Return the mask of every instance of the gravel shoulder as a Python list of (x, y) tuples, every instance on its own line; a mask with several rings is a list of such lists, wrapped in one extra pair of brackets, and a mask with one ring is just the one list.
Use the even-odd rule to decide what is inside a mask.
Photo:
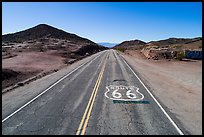
[(142, 79), (148, 86), (153, 93), (161, 102), (163, 104), (167, 107), (170, 112), (175, 114), (176, 118), (180, 121), (186, 130), (191, 134), (198, 135), (202, 135), (202, 60), (185, 61), (151, 60), (146, 59), (139, 51), (133, 51), (129, 50), (124, 53), (120, 53), (127, 61), (139, 74)]

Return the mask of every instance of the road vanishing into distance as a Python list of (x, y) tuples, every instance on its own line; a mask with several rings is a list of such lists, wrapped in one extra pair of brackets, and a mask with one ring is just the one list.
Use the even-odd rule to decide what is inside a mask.
[[(137, 75), (139, 73), (130, 66), (117, 51), (110, 49), (112, 50), (105, 50), (93, 55), (84, 63), (74, 68), (68, 73), (62, 77), (59, 77), (58, 80), (51, 84), (45, 85), (44, 83), (45, 88), (36, 95), (25, 94), (17, 99), (22, 103), (13, 102), (14, 108), (8, 102), (16, 99), (8, 98), (9, 92), (2, 96), (2, 134), (7, 135), (7, 134), (16, 135), (20, 134), (37, 135), (59, 134), (62, 135), (177, 135), (181, 135), (185, 133), (180, 122), (175, 118), (174, 114), (170, 113), (166, 107), (162, 104), (158, 100), (145, 85)], [(37, 90), (41, 85), (35, 85)], [(31, 90), (28, 85), (27, 91)], [(15, 94), (13, 90), (10, 94)], [(25, 97), (30, 95), (30, 98)]]

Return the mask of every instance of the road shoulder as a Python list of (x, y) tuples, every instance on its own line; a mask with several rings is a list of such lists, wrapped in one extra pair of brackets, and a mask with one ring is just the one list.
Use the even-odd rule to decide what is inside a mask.
[[(171, 113), (175, 114), (176, 118), (179, 119), (186, 130), (191, 134), (202, 134), (202, 74), (202, 62), (177, 62), (169, 61), (171, 62), (165, 61), (156, 62), (153, 60), (148, 60), (143, 58), (139, 55), (134, 55), (131, 53), (128, 54), (120, 53), (133, 68), (139, 72), (139, 75), (150, 88), (153, 93), (161, 102), (161, 103), (165, 105)], [(139, 54), (138, 52), (133, 54)]]

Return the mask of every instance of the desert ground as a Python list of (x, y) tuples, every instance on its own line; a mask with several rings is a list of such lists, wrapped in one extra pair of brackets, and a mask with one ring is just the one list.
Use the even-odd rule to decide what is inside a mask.
[[(65, 58), (64, 58), (61, 56), (52, 51), (42, 52), (32, 51), (28, 51), (30, 52), (15, 52), (16, 56), (15, 56), (8, 58), (2, 59), (2, 67), (4, 74), (10, 73), (10, 77), (9, 78), (2, 81), (2, 89), (4, 89), (26, 79), (30, 78), (38, 74), (42, 73), (46, 74), (54, 72), (58, 70), (67, 65), (63, 62)], [(11, 72), (12, 70), (12, 74)]]
[(188, 60), (184, 61), (170, 60), (160, 59), (162, 60), (152, 60), (146, 59), (144, 55), (140, 51), (136, 50), (126, 50), (122, 55), (127, 61), (138, 73), (138, 74), (147, 85), (156, 97), (161, 103), (165, 105), (170, 112), (175, 114), (177, 119), (181, 122), (190, 133), (188, 134), (202, 134), (202, 60)]

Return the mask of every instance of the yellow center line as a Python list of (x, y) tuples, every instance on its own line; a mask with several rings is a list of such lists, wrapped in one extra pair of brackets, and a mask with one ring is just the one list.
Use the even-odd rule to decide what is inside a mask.
[[(79, 135), (81, 129), (85, 118), (88, 111), (88, 109), (91, 103), (92, 97), (93, 99), (94, 92), (92, 92), (92, 94), (90, 98), (87, 106), (84, 114), (81, 121), (78, 129), (76, 135)], [(96, 82), (96, 84), (93, 91), (95, 91), (95, 89), (99, 80), (99, 77)], [(100, 72), (100, 74), (101, 74), (101, 73)], [(100, 75), (99, 74), (99, 76), (100, 76)]]
[[(105, 59), (105, 61), (102, 68), (98, 78), (95, 85), (93, 90), (92, 93), (91, 97), (90, 98), (84, 114), (81, 121), (78, 129), (76, 135), (79, 135), (81, 130), (82, 130), (81, 135), (84, 135), (85, 133), (88, 122), (93, 106), (96, 96), (101, 80), (105, 69), (106, 61)], [(88, 111), (88, 116), (87, 114)], [(86, 116), (86, 121), (85, 118)], [(83, 125), (83, 130), (82, 128)], [(85, 119), (85, 123), (84, 122)]]

